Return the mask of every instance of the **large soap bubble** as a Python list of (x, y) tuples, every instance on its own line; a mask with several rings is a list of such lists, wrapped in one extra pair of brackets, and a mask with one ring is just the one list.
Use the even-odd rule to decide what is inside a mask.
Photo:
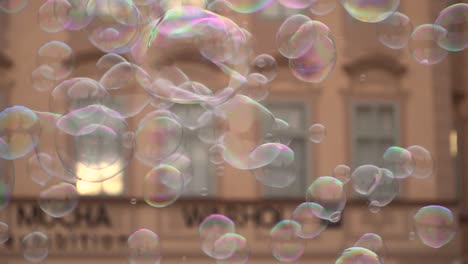
[(438, 25), (442, 27), (447, 30), (446, 35), (439, 39), (438, 44), (443, 48), (449, 51), (461, 51), (465, 49), (468, 45), (468, 34), (467, 30), (468, 24), (468, 3), (458, 3), (448, 7), (441, 11), (434, 24)]
[(346, 0), (341, 0), (342, 5), (348, 13), (350, 15), (354, 18), (360, 21), (370, 23), (374, 23), (379, 22), (384, 20), (393, 14), (397, 9), (401, 0)]
[(454, 238), (455, 234), (455, 221), (454, 217), (452, 213), (448, 208), (441, 206), (433, 205), (423, 207), (417, 211), (413, 218), (414, 225), (416, 229), (416, 232), (421, 241), (426, 245), (433, 248), (439, 248), (447, 244)]
[(159, 236), (150, 230), (146, 229), (139, 229), (129, 236), (127, 241), (127, 245), (129, 257), (129, 262), (132, 264), (159, 264), (161, 260), (161, 249)]

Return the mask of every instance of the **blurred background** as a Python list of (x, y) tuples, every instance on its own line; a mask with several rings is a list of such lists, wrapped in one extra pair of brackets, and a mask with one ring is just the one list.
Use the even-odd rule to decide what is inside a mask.
[[(272, 113), (288, 122), (291, 127), (285, 136), (292, 139), (290, 146), (294, 151), (298, 173), (295, 182), (286, 188), (276, 189), (263, 186), (247, 171), (238, 170), (227, 164), (214, 165), (210, 160), (209, 146), (198, 142), (195, 135), (184, 134), (192, 161), (192, 181), (174, 204), (164, 208), (153, 208), (143, 201), (143, 180), (148, 168), (136, 162), (110, 180), (99, 183), (76, 182), (76, 186), (81, 195), (79, 205), (73, 213), (63, 218), (54, 219), (42, 212), (37, 203), (38, 196), (43, 188), (31, 181), (26, 169), (27, 157), (15, 161), (15, 177), (16, 185), (10, 205), (0, 212), (0, 220), (10, 225), (11, 238), (0, 247), (0, 264), (27, 263), (22, 255), (21, 238), (32, 231), (45, 232), (49, 238), (49, 255), (42, 263), (127, 263), (126, 246), (128, 236), (140, 228), (151, 229), (161, 237), (163, 263), (215, 263), (200, 250), (198, 227), (203, 218), (212, 213), (223, 213), (236, 222), (237, 232), (247, 238), (251, 251), (249, 263), (261, 264), (274, 263), (269, 246), (269, 231), (278, 221), (289, 218), (295, 207), (304, 201), (304, 194), (308, 186), (319, 176), (331, 175), (336, 165), (345, 164), (352, 168), (365, 164), (381, 165), (381, 156), (389, 146), (421, 145), (431, 152), (436, 164), (436, 173), (428, 179), (408, 178), (401, 182), (400, 194), (390, 205), (375, 212), (349, 188), (347, 205), (339, 222), (331, 225), (317, 238), (307, 242), (305, 253), (296, 263), (333, 263), (342, 250), (351, 246), (363, 233), (376, 232), (384, 239), (387, 249), (385, 263), (393, 264), (420, 263), (430, 264), (453, 263), (468, 263), (468, 134), (468, 52), (449, 53), (443, 61), (434, 65), (422, 65), (415, 61), (407, 49), (392, 50), (378, 42), (376, 25), (355, 21), (340, 5), (325, 16), (282, 8), (276, 3), (260, 12), (251, 15), (232, 13), (228, 16), (253, 34), (255, 54), (268, 53), (277, 60), (279, 74), (269, 85), (269, 96), (262, 102)], [(45, 32), (38, 26), (37, 12), (44, 1), (33, 0), (22, 12), (14, 14), (0, 13), (0, 105), (2, 109), (16, 105), (23, 105), (37, 111), (49, 111), (49, 92), (42, 93), (32, 88), (31, 74), (36, 66), (36, 54), (43, 44), (52, 40), (64, 41), (73, 49), (76, 59), (72, 77), (84, 76), (96, 79), (100, 77), (95, 65), (103, 53), (90, 45), (84, 31)], [(335, 37), (338, 57), (335, 69), (326, 80), (316, 85), (297, 80), (290, 72), (287, 61), (278, 52), (275, 45), (275, 34), (282, 22), (289, 16), (301, 12), (328, 25)], [(431, 204), (442, 205), (451, 209), (458, 221), (456, 238), (440, 249), (428, 248), (415, 237), (412, 217), (420, 207)], [(457, 1), (402, 0), (398, 10), (410, 17), (414, 26), (433, 22), (441, 10)], [(309, 141), (308, 128), (317, 122), (326, 126), (326, 138), (318, 144)], [(202, 80), (215, 80), (217, 72), (207, 67), (195, 69)], [(152, 109), (148, 106), (138, 115), (127, 120), (134, 126)], [(191, 109), (184, 109), (178, 114), (191, 116)], [(272, 173), (285, 173), (280, 170)]]

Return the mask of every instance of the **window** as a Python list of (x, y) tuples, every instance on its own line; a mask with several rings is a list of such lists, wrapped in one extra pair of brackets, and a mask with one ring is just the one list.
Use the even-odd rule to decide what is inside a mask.
[(366, 164), (372, 164), (378, 166), (382, 166), (382, 157), (386, 149), (391, 146), (399, 145), (399, 107), (397, 103), (393, 102), (377, 102), (357, 101), (352, 104), (352, 160), (354, 167)]
[(184, 125), (186, 127), (192, 127), (192, 129), (187, 128), (184, 130), (183, 149), (186, 151), (183, 153), (191, 159), (191, 163), (187, 173), (191, 173), (191, 181), (186, 185), (182, 197), (189, 197), (212, 196), (216, 195), (216, 165), (210, 162), (209, 157), (209, 150), (212, 145), (202, 142), (199, 138), (198, 129), (195, 129), (197, 121), (204, 111), (202, 107), (198, 105), (187, 105), (175, 104), (171, 109), (172, 112), (177, 115)]
[(263, 10), (261, 11), (260, 15), (265, 18), (270, 19), (284, 19), (290, 16), (297, 14), (302, 14), (303, 12), (302, 10), (298, 9), (293, 9), (282, 7), (279, 3), (275, 2)]
[[(125, 173), (121, 172), (113, 177), (103, 182), (94, 183), (94, 182), (77, 181), (76, 187), (78, 191), (81, 195), (96, 196), (117, 196), (123, 194), (124, 190), (124, 174)], [(76, 175), (78, 176), (82, 174), (97, 173), (81, 164), (78, 164), (76, 168)], [(116, 169), (121, 168), (117, 161), (116, 163), (108, 167), (109, 169), (116, 168)]]
[[(276, 117), (284, 120), (289, 123), (290, 128), (284, 131), (279, 135), (292, 140), (289, 146), (295, 153), (295, 161), (297, 168), (296, 180), (290, 185), (284, 188), (275, 188), (264, 186), (263, 187), (265, 197), (303, 198), (308, 185), (307, 179), (308, 171), (307, 163), (310, 167), (310, 160), (308, 157), (308, 149), (307, 126), (308, 122), (306, 105), (303, 103), (292, 102), (270, 102), (265, 105)], [(280, 169), (272, 171), (274, 173), (282, 173), (284, 172)]]

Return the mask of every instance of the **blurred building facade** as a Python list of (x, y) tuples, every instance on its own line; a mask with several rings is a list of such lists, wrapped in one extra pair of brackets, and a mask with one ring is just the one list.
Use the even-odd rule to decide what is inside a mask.
[[(146, 228), (158, 233), (162, 241), (163, 263), (213, 263), (200, 249), (198, 226), (205, 216), (216, 212), (226, 214), (235, 221), (239, 233), (247, 238), (252, 252), (250, 263), (274, 263), (268, 244), (269, 231), (276, 222), (290, 217), (292, 210), (303, 201), (306, 188), (317, 177), (331, 174), (334, 167), (344, 163), (353, 168), (362, 164), (381, 164), (380, 158), (387, 147), (394, 145), (402, 146), (421, 145), (430, 150), (437, 165), (437, 173), (428, 180), (406, 179), (401, 184), (401, 195), (390, 205), (377, 213), (371, 213), (364, 202), (353, 196), (349, 187), (348, 202), (341, 221), (307, 244), (306, 253), (297, 263), (332, 263), (342, 250), (351, 246), (363, 233), (374, 232), (384, 237), (388, 250), (385, 263), (395, 264), (418, 263), (465, 263), (468, 259), (468, 195), (468, 180), (464, 179), (468, 171), (468, 141), (465, 137), (468, 128), (467, 77), (463, 70), (468, 60), (467, 52), (452, 53), (441, 63), (430, 67), (418, 64), (406, 48), (397, 52), (382, 46), (377, 39), (375, 26), (354, 21), (339, 5), (331, 14), (316, 18), (329, 26), (335, 36), (338, 50), (338, 62), (332, 74), (322, 83), (314, 85), (296, 80), (291, 74), (287, 63), (276, 50), (275, 35), (279, 26), (292, 12), (273, 5), (260, 13), (252, 15), (235, 15), (236, 22), (250, 31), (255, 38), (255, 54), (268, 53), (276, 58), (279, 66), (277, 78), (271, 83), (269, 98), (263, 103), (277, 116), (290, 123), (291, 148), (295, 151), (299, 172), (297, 180), (288, 188), (275, 190), (261, 186), (249, 172), (236, 170), (228, 165), (214, 166), (209, 161), (208, 147), (192, 139), (190, 146), (193, 163), (193, 180), (179, 201), (166, 208), (158, 209), (147, 206), (142, 197), (144, 175), (150, 170), (135, 160), (125, 172), (109, 181), (99, 184), (77, 184), (82, 196), (79, 207), (70, 216), (55, 220), (44, 215), (36, 202), (41, 188), (32, 182), (25, 170), (26, 159), (16, 160), (16, 187), (11, 205), (0, 213), (0, 219), (12, 227), (12, 239), (0, 249), (0, 263), (25, 263), (21, 253), (21, 237), (32, 231), (43, 231), (49, 235), (50, 247), (47, 263), (126, 263), (125, 249), (128, 236), (139, 228)], [(40, 93), (32, 89), (30, 77), (35, 67), (35, 56), (39, 47), (50, 40), (60, 40), (68, 43), (76, 52), (76, 67), (72, 76), (97, 78), (95, 64), (101, 54), (88, 43), (84, 32), (46, 34), (36, 24), (36, 13), (42, 1), (31, 1), (30, 6), (17, 15), (0, 15), (0, 103), (3, 108), (14, 105), (24, 105), (39, 111), (48, 111), (49, 92)], [(454, 241), (440, 249), (430, 249), (412, 237), (412, 216), (418, 208), (431, 204), (439, 204), (451, 208), (459, 221), (459, 231)], [(439, 11), (454, 1), (402, 0), (399, 11), (407, 14), (415, 25), (433, 22)], [(326, 140), (319, 145), (308, 141), (307, 128), (313, 123), (323, 123), (327, 129)], [(144, 114), (152, 110), (149, 105), (142, 114), (129, 120), (134, 127)]]

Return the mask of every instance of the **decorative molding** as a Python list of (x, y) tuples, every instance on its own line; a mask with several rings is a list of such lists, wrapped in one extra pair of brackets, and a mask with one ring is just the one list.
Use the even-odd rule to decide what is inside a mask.
[(375, 53), (377, 54), (370, 55), (356, 60), (343, 66), (344, 71), (351, 76), (355, 76), (362, 73), (367, 71), (369, 69), (380, 69), (383, 71), (388, 72), (395, 76), (395, 77), (400, 78), (407, 72), (407, 68), (403, 65), (395, 58), (385, 54)]

